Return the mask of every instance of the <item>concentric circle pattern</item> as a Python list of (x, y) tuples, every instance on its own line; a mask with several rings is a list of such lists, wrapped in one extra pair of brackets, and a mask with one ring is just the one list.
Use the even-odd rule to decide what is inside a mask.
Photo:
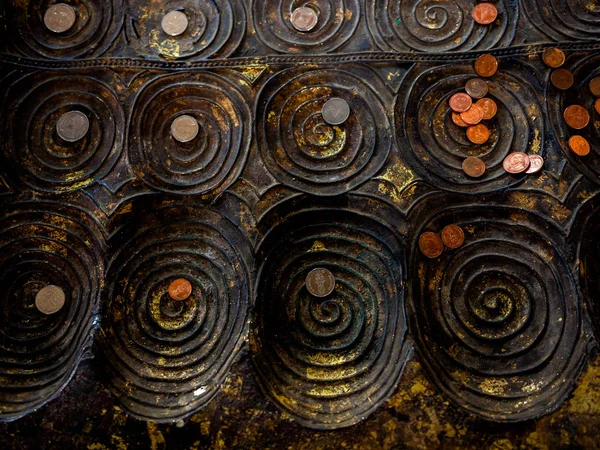
[[(399, 146), (403, 155), (415, 170), (422, 172), (425, 178), (432, 181), (435, 186), (448, 190), (475, 194), (503, 189), (521, 181), (522, 177), (509, 174), (503, 169), (502, 162), (510, 152), (543, 153), (544, 129), (542, 108), (535, 93), (538, 82), (526, 66), (519, 67), (518, 75), (513, 62), (513, 67), (505, 67), (487, 81), (490, 90), (487, 96), (498, 104), (498, 112), (494, 118), (484, 122), (490, 131), (490, 139), (482, 145), (472, 144), (467, 138), (464, 128), (460, 128), (452, 122), (451, 112), (448, 101), (454, 93), (463, 92), (466, 82), (476, 74), (471, 66), (446, 65), (434, 68), (415, 67), (406, 75), (406, 88), (397, 99), (395, 107), (395, 121)], [(462, 162), (469, 156), (480, 157), (486, 163), (486, 172), (481, 178), (470, 178), (462, 171)]]
[[(64, 192), (83, 188), (102, 178), (113, 168), (121, 154), (123, 143), (124, 115), (118, 99), (106, 84), (92, 78), (80, 75), (34, 74), (17, 81), (7, 88), (8, 94), (4, 109), (6, 113), (4, 125), (7, 138), (6, 150), (12, 164), (18, 164), (21, 170), (16, 171), (25, 183), (36, 190), (52, 192)], [(86, 115), (89, 121), (89, 130), (83, 138), (75, 142), (67, 142), (58, 136), (56, 125), (60, 118), (69, 111), (78, 111)]]
[(11, 19), (6, 20), (12, 43), (22, 53), (29, 56), (40, 56), (50, 58), (72, 58), (84, 56), (98, 56), (103, 54), (110, 46), (121, 28), (123, 20), (123, 7), (122, 0), (70, 0), (66, 2), (75, 10), (76, 19), (72, 28), (65, 32), (57, 34), (49, 30), (44, 23), (44, 15), (48, 7), (58, 2), (51, 0), (29, 0), (31, 1), (4, 2), (4, 16)]
[[(129, 152), (130, 159), (138, 176), (154, 188), (165, 191), (187, 193), (204, 193), (225, 188), (237, 178), (245, 163), (250, 145), (252, 125), (251, 114), (246, 98), (230, 79), (216, 73), (200, 72), (196, 73), (160, 77), (146, 86), (137, 99), (130, 125)], [(187, 115), (196, 119), (199, 125), (199, 133), (193, 140), (183, 143), (175, 140), (171, 134), (171, 126), (174, 120), (182, 115)]]
[(600, 208), (598, 204), (600, 197), (596, 197), (593, 211), (585, 221), (582, 230), (582, 236), (579, 250), (580, 272), (580, 278), (581, 284), (585, 297), (588, 301), (588, 306), (592, 317), (596, 332), (596, 336), (600, 335), (600, 278), (598, 275), (600, 272)]
[(562, 41), (575, 39), (582, 40), (598, 40), (600, 36), (600, 4), (594, 1), (568, 0), (535, 0), (523, 2), (524, 10), (530, 21), (536, 28), (547, 36), (558, 41)]
[(371, 32), (378, 46), (385, 51), (415, 51), (434, 52), (480, 50), (509, 46), (514, 37), (519, 16), (519, 2), (512, 0), (505, 0), (494, 2), (498, 10), (498, 18), (491, 25), (479, 25), (473, 19), (471, 14), (477, 2), (473, 0), (402, 0), (398, 1), (378, 0), (367, 0), (366, 5), (367, 20)]
[(582, 321), (576, 284), (573, 273), (559, 250), (558, 231), (524, 213), (487, 207), (484, 211), (468, 208), (443, 212), (423, 228), (437, 230), (456, 222), (465, 232), (465, 244), (456, 250), (446, 249), (438, 259), (426, 259), (415, 246), (413, 250), (412, 295), (408, 314), (411, 319), (411, 333), (429, 374), (454, 402), (485, 419), (497, 421), (520, 421), (534, 418), (555, 409), (566, 397), (574, 385), (564, 380), (575, 380), (585, 356), (586, 339), (581, 331)]
[[(272, 231), (260, 247), (263, 258), (257, 288), (256, 324), (253, 329), (254, 361), (263, 390), (281, 407), (302, 424), (311, 428), (330, 429), (351, 425), (361, 420), (382, 404), (391, 393), (397, 382), (404, 363), (403, 345), (405, 328), (403, 306), (404, 247), (392, 230), (373, 219), (350, 212), (332, 209), (315, 209), (296, 214)], [(315, 268), (325, 268), (335, 276), (335, 288), (332, 294), (322, 298), (309, 295), (305, 280), (308, 273)]]
[[(91, 338), (92, 323), (104, 271), (103, 252), (103, 236), (94, 221), (81, 211), (55, 203), (25, 202), (3, 207), (0, 223), (0, 377), (2, 384), (0, 395), (0, 420), (14, 420), (49, 401), (65, 386), (74, 372)], [(35, 298), (38, 291), (48, 285), (56, 285), (65, 292), (65, 304), (58, 313), (45, 315), (36, 309)]]
[[(336, 195), (352, 189), (372, 177), (384, 164), (391, 147), (391, 131), (385, 107), (391, 100), (387, 88), (381, 83), (376, 74), (361, 68), (352, 71), (325, 69), (314, 71), (286, 70), (271, 79), (261, 93), (256, 113), (259, 145), (264, 163), (273, 175), (282, 183), (299, 190), (320, 195)], [(350, 116), (343, 124), (334, 126), (327, 124), (321, 113), (324, 104), (332, 97), (343, 98), (350, 105)]]
[[(127, 25), (126, 30), (129, 41), (139, 54), (155, 56), (171, 59), (187, 58), (226, 57), (236, 50), (245, 34), (246, 15), (242, 0), (155, 0), (150, 2), (133, 2), (130, 8), (131, 20)], [(177, 36), (170, 36), (163, 31), (161, 24), (163, 16), (171, 11), (182, 11), (188, 19), (188, 25), (185, 31)]]
[[(243, 341), (250, 290), (249, 270), (252, 254), (246, 238), (232, 222), (216, 212), (202, 207), (179, 205), (162, 208), (121, 230), (111, 243), (117, 250), (111, 262), (107, 278), (109, 282), (104, 307), (104, 318), (100, 341), (114, 390), (130, 413), (141, 418), (158, 421), (176, 420), (200, 408), (215, 395)], [(192, 295), (183, 301), (173, 301), (168, 294), (169, 284), (179, 278), (184, 278), (192, 284)]]
[[(254, 0), (252, 4), (253, 22), (258, 38), (266, 45), (276, 51), (283, 53), (323, 53), (337, 49), (349, 40), (358, 26), (361, 8), (358, 0), (313, 0), (309, 2), (301, 0)], [(299, 31), (294, 28), (291, 21), (291, 14), (295, 9), (307, 5), (318, 12), (318, 22), (314, 29), (308, 32)]]
[[(592, 78), (600, 76), (600, 55), (597, 55), (583, 59), (568, 67), (574, 75), (575, 83), (569, 90), (559, 91), (552, 86), (549, 79), (547, 85), (547, 97), (548, 114), (554, 130), (555, 136), (568, 159), (577, 169), (595, 182), (600, 182), (600, 115), (595, 111), (594, 104), (595, 98), (589, 90), (589, 83)], [(589, 125), (580, 130), (575, 130), (567, 126), (564, 117), (564, 110), (570, 105), (581, 105), (589, 112), (591, 119)], [(582, 158), (569, 149), (568, 140), (571, 135), (582, 135), (590, 144), (590, 153)]]

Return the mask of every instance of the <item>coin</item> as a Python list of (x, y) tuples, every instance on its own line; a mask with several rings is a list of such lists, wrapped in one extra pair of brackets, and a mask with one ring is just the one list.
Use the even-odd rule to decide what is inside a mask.
[(506, 156), (503, 162), (503, 166), (506, 171), (513, 174), (517, 174), (525, 172), (530, 166), (530, 160), (528, 155), (522, 152), (513, 152)]
[(57, 134), (64, 140), (68, 142), (75, 142), (83, 138), (89, 132), (89, 119), (85, 114), (79, 111), (69, 111), (61, 116), (57, 122), (56, 125)]
[(317, 11), (310, 7), (303, 6), (297, 8), (292, 12), (291, 17), (291, 22), (293, 27), (297, 30), (303, 32), (308, 32), (314, 29), (318, 22), (318, 16)]
[(35, 298), (35, 307), (42, 313), (48, 315), (58, 312), (65, 305), (65, 293), (61, 287), (53, 285), (47, 285), (38, 291)]
[(321, 113), (323, 118), (328, 124), (333, 125), (339, 125), (344, 123), (348, 118), (350, 114), (350, 108), (348, 103), (344, 99), (335, 97), (330, 99), (323, 105)]
[(485, 143), (489, 139), (490, 133), (488, 128), (484, 125), (480, 123), (476, 125), (471, 126), (466, 130), (467, 137), (472, 143), (480, 145)]
[(476, 23), (484, 25), (490, 24), (495, 21), (498, 15), (497, 9), (492, 3), (483, 2), (475, 6), (472, 12), (472, 16)]
[(419, 238), (418, 244), (421, 251), (426, 257), (431, 258), (436, 258), (442, 254), (443, 250), (443, 243), (441, 238), (436, 234), (432, 232), (424, 232)]
[(197, 121), (194, 117), (187, 115), (182, 115), (173, 120), (171, 127), (171, 134), (175, 140), (179, 142), (184, 143), (188, 142), (192, 140), (198, 135), (199, 129), (199, 125)]
[(441, 237), (444, 244), (447, 248), (455, 249), (461, 246), (464, 242), (464, 238), (465, 238), (463, 230), (458, 226), (453, 224), (447, 226), (442, 230)]
[(572, 74), (569, 70), (562, 68), (554, 70), (551, 74), (550, 79), (552, 84), (558, 89), (563, 90), (567, 90), (572, 86), (574, 82), (574, 78)]
[(311, 270), (307, 276), (305, 281), (307, 289), (311, 295), (318, 297), (325, 297), (329, 295), (334, 291), (336, 282), (334, 276), (328, 269), (322, 268), (316, 268)]
[(565, 61), (565, 55), (563, 51), (556, 47), (552, 47), (544, 50), (543, 55), (542, 53), (542, 58), (545, 64), (552, 68), (557, 68), (563, 65)]
[(568, 126), (575, 129), (581, 129), (587, 126), (590, 120), (590, 116), (587, 110), (583, 107), (579, 105), (571, 105), (565, 109), (564, 114), (564, 119)]
[(484, 174), (486, 169), (485, 162), (479, 158), (475, 157), (468, 157), (463, 161), (462, 166), (463, 171), (470, 177), (476, 178), (480, 177)]
[(596, 100), (594, 104), (595, 109), (598, 114), (600, 114), (600, 98), (596, 99)]
[(483, 112), (483, 120), (490, 120), (496, 115), (497, 111), (497, 105), (495, 101), (489, 98), (482, 98), (476, 102), (476, 105), (482, 108)]
[(467, 111), (460, 113), (460, 116), (463, 121), (469, 125), (475, 125), (479, 123), (483, 119), (484, 115), (483, 109), (475, 104), (473, 104)]
[(164, 15), (161, 22), (161, 26), (164, 32), (169, 35), (174, 37), (183, 34), (186, 30), (188, 26), (188, 19), (185, 13), (181, 11), (173, 10)]
[(584, 156), (590, 153), (590, 145), (588, 141), (584, 137), (577, 135), (572, 135), (568, 141), (569, 147), (573, 152), (580, 156)]
[(475, 62), (474, 68), (476, 72), (479, 76), (486, 77), (490, 77), (494, 75), (498, 69), (498, 61), (493, 55), (489, 54), (482, 54)]
[(485, 97), (489, 90), (488, 84), (485, 80), (478, 78), (474, 78), (467, 81), (465, 88), (467, 94), (473, 98), (479, 99)]
[(542, 168), (544, 164), (544, 160), (540, 155), (536, 154), (531, 154), (533, 155), (529, 155), (530, 165), (526, 172), (527, 174), (531, 174), (539, 172)]
[(192, 292), (192, 287), (191, 283), (187, 280), (183, 278), (179, 278), (171, 282), (168, 288), (168, 293), (171, 298), (176, 301), (183, 301), (189, 298)]
[(452, 110), (451, 116), (452, 114), (452, 119), (455, 124), (461, 127), (467, 127), (470, 125), (466, 123), (465, 123), (460, 116), (460, 114), (453, 111)]
[(472, 99), (468, 94), (462, 93), (453, 94), (449, 100), (449, 105), (452, 110), (459, 113), (466, 111), (471, 107), (472, 103)]
[(596, 77), (589, 81), (589, 88), (592, 94), (597, 97), (600, 97), (600, 77)]
[(46, 11), (44, 17), (44, 24), (49, 30), (55, 33), (62, 33), (67, 31), (72, 28), (76, 20), (76, 13), (73, 7), (64, 3), (58, 3), (49, 7)]

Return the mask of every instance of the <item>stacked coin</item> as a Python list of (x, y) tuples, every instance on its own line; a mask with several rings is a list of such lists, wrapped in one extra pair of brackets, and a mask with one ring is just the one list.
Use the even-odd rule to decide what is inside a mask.
[(445, 247), (452, 249), (456, 249), (463, 245), (465, 238), (463, 230), (457, 225), (453, 224), (444, 227), (441, 233), (441, 237), (436, 233), (429, 231), (422, 233), (419, 239), (418, 244), (421, 252), (428, 258), (436, 258), (441, 255)]

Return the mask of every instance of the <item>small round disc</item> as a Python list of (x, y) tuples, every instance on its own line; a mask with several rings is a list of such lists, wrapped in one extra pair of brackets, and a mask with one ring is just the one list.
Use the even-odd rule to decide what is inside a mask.
[(479, 145), (483, 144), (488, 141), (490, 134), (489, 129), (484, 125), (480, 123), (480, 124), (469, 126), (466, 132), (468, 140), (475, 144)]
[(348, 118), (350, 114), (350, 106), (344, 99), (335, 97), (330, 99), (323, 105), (321, 113), (323, 118), (328, 124), (333, 125), (339, 125), (344, 123)]
[(474, 65), (475, 70), (478, 75), (482, 77), (491, 77), (497, 72), (499, 64), (497, 59), (493, 55), (489, 54), (484, 54), (478, 57)]
[(418, 244), (421, 251), (426, 257), (431, 258), (436, 258), (442, 254), (444, 246), (441, 238), (436, 233), (430, 232), (424, 232), (419, 238)]
[(530, 165), (526, 172), (528, 174), (533, 174), (539, 172), (542, 168), (544, 164), (544, 160), (540, 155), (536, 154), (531, 154), (533, 155), (529, 155)]
[(524, 172), (528, 170), (530, 166), (530, 159), (528, 155), (522, 152), (513, 152), (506, 156), (503, 162), (503, 166), (506, 172), (513, 174), (519, 174)]
[(488, 94), (489, 89), (488, 85), (486, 81), (480, 78), (474, 78), (467, 81), (465, 88), (467, 94), (473, 98), (479, 99), (484, 97)]
[(587, 110), (583, 107), (579, 105), (571, 105), (565, 109), (563, 116), (565, 121), (569, 127), (576, 129), (581, 129), (586, 127), (589, 123), (590, 119), (590, 115)]
[(550, 79), (552, 84), (558, 89), (562, 90), (566, 90), (570, 88), (574, 83), (574, 77), (572, 73), (568, 70), (563, 68), (555, 69), (551, 74)]
[(465, 159), (462, 164), (462, 168), (466, 175), (473, 178), (479, 178), (484, 174), (486, 169), (485, 162), (479, 158), (471, 156)]
[(568, 141), (569, 147), (573, 152), (580, 156), (585, 156), (589, 154), (590, 150), (590, 145), (588, 141), (584, 137), (577, 135), (572, 135)]
[(447, 226), (443, 229), (441, 234), (442, 240), (445, 246), (452, 249), (455, 249), (461, 246), (464, 242), (465, 237), (462, 229), (458, 225), (452, 224)]
[(185, 13), (181, 11), (171, 11), (164, 15), (161, 22), (161, 26), (164, 32), (170, 36), (174, 37), (183, 34), (186, 30), (188, 26), (188, 19)]
[(467, 111), (471, 107), (472, 103), (472, 99), (468, 94), (462, 93), (453, 94), (449, 100), (449, 105), (451, 109), (455, 112), (460, 113)]
[(596, 77), (589, 81), (589, 87), (590, 91), (594, 96), (599, 97), (600, 97), (600, 77)]
[(56, 130), (60, 138), (68, 142), (75, 142), (83, 138), (88, 133), (90, 124), (87, 116), (83, 113), (79, 111), (69, 111), (60, 117), (56, 125)]
[(461, 119), (469, 125), (475, 125), (482, 121), (484, 116), (484, 111), (479, 105), (473, 104), (467, 111), (460, 113)]
[(483, 116), (483, 120), (489, 120), (493, 118), (496, 114), (498, 109), (497, 105), (495, 101), (489, 98), (482, 98), (476, 102), (476, 105), (482, 108), (484, 114)]
[(61, 287), (53, 285), (47, 285), (38, 291), (35, 298), (35, 306), (40, 312), (47, 315), (54, 314), (62, 309), (65, 303), (66, 295)]
[(173, 120), (171, 127), (171, 134), (176, 141), (183, 143), (190, 142), (198, 135), (199, 131), (199, 125), (196, 119), (189, 115), (182, 115)]
[(309, 272), (306, 278), (306, 287), (310, 294), (317, 297), (325, 297), (329, 295), (334, 291), (336, 282), (334, 276), (328, 269), (322, 268), (315, 268)]
[(171, 282), (168, 289), (169, 296), (176, 301), (183, 301), (189, 298), (192, 292), (192, 287), (191, 283), (187, 280), (183, 278), (179, 278)]
[(459, 113), (452, 111), (451, 114), (452, 119), (455, 124), (460, 127), (464, 127), (463, 128), (469, 127), (469, 124), (465, 123), (462, 119)]
[(498, 15), (498, 10), (492, 3), (484, 2), (476, 5), (472, 12), (472, 16), (476, 23), (486, 25), (493, 23), (496, 19)]
[(303, 32), (308, 32), (314, 29), (318, 22), (318, 15), (316, 11), (312, 8), (306, 6), (302, 6), (294, 10), (291, 15), (291, 23), (294, 28), (298, 31)]
[(62, 33), (67, 31), (72, 28), (76, 20), (76, 13), (73, 7), (64, 3), (58, 3), (49, 7), (46, 11), (43, 19), (46, 27), (51, 31), (55, 33)]
[(594, 107), (597, 113), (600, 114), (600, 98), (598, 98), (594, 103)]
[(545, 64), (552, 68), (557, 68), (563, 65), (565, 61), (565, 55), (563, 51), (556, 47), (552, 47), (544, 50), (543, 55), (542, 53), (542, 58)]

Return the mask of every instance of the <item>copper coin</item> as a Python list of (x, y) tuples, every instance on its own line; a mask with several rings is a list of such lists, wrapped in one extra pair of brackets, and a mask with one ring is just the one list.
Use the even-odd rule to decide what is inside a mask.
[(472, 99), (468, 94), (462, 93), (455, 93), (449, 100), (449, 105), (452, 110), (459, 113), (466, 111), (471, 107), (472, 103)]
[(323, 106), (321, 112), (323, 118), (328, 124), (333, 125), (340, 125), (344, 123), (348, 118), (350, 114), (350, 107), (348, 103), (344, 99), (335, 97), (328, 100)]
[(197, 121), (194, 117), (187, 115), (182, 115), (173, 120), (171, 127), (171, 134), (175, 140), (179, 142), (184, 143), (191, 141), (198, 135), (199, 131), (199, 125)]
[(442, 240), (446, 247), (453, 249), (460, 247), (464, 242), (465, 237), (462, 229), (456, 225), (452, 224), (447, 226), (443, 229), (441, 234)]
[(463, 171), (470, 177), (476, 178), (480, 177), (484, 174), (486, 169), (485, 162), (479, 158), (475, 157), (468, 157), (463, 161), (462, 166)]
[(291, 15), (291, 22), (293, 27), (297, 30), (303, 32), (308, 32), (314, 29), (318, 22), (318, 16), (317, 12), (312, 8), (306, 6), (302, 6), (294, 10)]
[(589, 81), (589, 88), (592, 94), (597, 97), (600, 97), (600, 77), (596, 77)]
[(35, 298), (35, 307), (42, 313), (48, 315), (56, 313), (64, 306), (66, 297), (63, 289), (58, 286), (52, 285), (47, 285), (38, 291)]
[(568, 70), (563, 68), (555, 69), (551, 74), (550, 79), (552, 84), (558, 89), (563, 90), (567, 90), (572, 86), (574, 82), (574, 78), (572, 73)]
[(463, 121), (459, 113), (452, 111), (451, 116), (452, 114), (452, 119), (455, 124), (461, 127), (467, 127), (470, 125)]
[(477, 124), (469, 127), (466, 132), (468, 140), (477, 145), (484, 144), (489, 138), (490, 134), (489, 130), (485, 125), (481, 124)]
[(482, 98), (476, 102), (476, 105), (482, 108), (483, 112), (483, 120), (489, 120), (496, 116), (497, 110), (497, 105), (495, 101), (489, 98)]
[(432, 232), (424, 232), (419, 238), (418, 244), (421, 251), (426, 257), (431, 258), (436, 258), (441, 255), (443, 251), (444, 245), (441, 238), (436, 234)]
[(467, 111), (460, 113), (460, 116), (463, 121), (469, 125), (475, 125), (479, 123), (483, 119), (484, 115), (483, 109), (475, 104), (473, 104)]
[(89, 127), (89, 119), (85, 114), (79, 111), (69, 111), (60, 117), (56, 124), (56, 130), (58, 135), (64, 140), (68, 142), (75, 142), (83, 138), (88, 133)]
[(476, 5), (472, 12), (472, 16), (476, 23), (484, 25), (490, 24), (495, 21), (498, 15), (497, 9), (492, 3), (483, 2)]
[(503, 166), (506, 171), (513, 174), (518, 174), (527, 171), (530, 166), (530, 160), (528, 155), (522, 152), (513, 152), (506, 156), (503, 163)]
[(565, 55), (563, 51), (556, 47), (552, 47), (544, 50), (543, 55), (542, 53), (542, 58), (545, 64), (552, 68), (557, 68), (563, 65), (565, 61)]
[(590, 119), (590, 115), (587, 110), (583, 107), (579, 105), (571, 105), (565, 109), (564, 114), (564, 119), (568, 126), (575, 129), (581, 129), (585, 127), (589, 124)]
[(184, 33), (188, 27), (188, 19), (185, 13), (181, 11), (174, 10), (169, 12), (162, 17), (161, 26), (164, 32), (170, 36), (178, 36)]
[(307, 276), (305, 281), (307, 289), (311, 295), (318, 297), (325, 297), (329, 295), (334, 291), (336, 282), (334, 276), (328, 269), (322, 268), (318, 268), (311, 270)]
[(168, 288), (168, 293), (171, 298), (176, 301), (183, 301), (189, 298), (192, 292), (192, 287), (191, 283), (187, 280), (183, 278), (179, 278), (171, 282)]
[(573, 152), (580, 156), (584, 156), (590, 153), (590, 145), (588, 141), (584, 137), (577, 135), (572, 135), (568, 141), (569, 147)]
[(465, 88), (467, 94), (473, 98), (479, 99), (484, 97), (488, 94), (489, 89), (488, 85), (486, 81), (480, 78), (474, 78), (467, 81)]
[(598, 114), (600, 114), (600, 98), (596, 99), (596, 100), (594, 104), (595, 109)]
[(482, 54), (475, 62), (474, 68), (478, 75), (484, 77), (490, 77), (494, 75), (498, 69), (498, 61), (493, 55), (489, 54)]
[(72, 28), (76, 20), (76, 13), (73, 7), (64, 3), (58, 3), (49, 7), (46, 11), (44, 17), (44, 24), (49, 30), (55, 33), (62, 33), (67, 31)]
[(527, 174), (531, 174), (539, 172), (542, 168), (544, 164), (544, 160), (540, 155), (536, 154), (531, 154), (533, 155), (529, 155), (530, 165), (526, 172)]

